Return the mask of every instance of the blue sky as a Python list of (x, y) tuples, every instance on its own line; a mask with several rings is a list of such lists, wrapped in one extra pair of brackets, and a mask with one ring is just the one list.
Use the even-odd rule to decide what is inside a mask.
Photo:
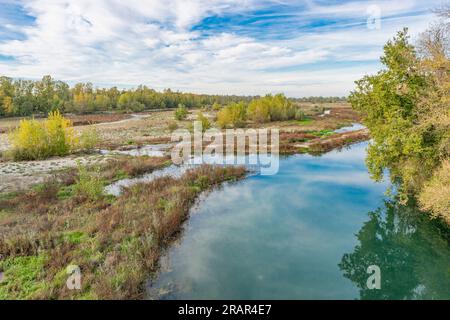
[(384, 43), (404, 27), (409, 27), (413, 41), (435, 18), (430, 10), (440, 5), (442, 1), (420, 1), (412, 0), (384, 1), (240, 0), (172, 0), (126, 0), (79, 0), (75, 1), (55, 0), (28, 0), (20, 1), (0, 0), (0, 74), (15, 77), (36, 79), (47, 73), (67, 82), (89, 81), (98, 86), (112, 86), (128, 87), (144, 84), (157, 89), (169, 88), (201, 93), (240, 94), (259, 94), (283, 92), (290, 96), (333, 95), (347, 95), (353, 87), (353, 82), (365, 74), (376, 72), (380, 68), (379, 59)]

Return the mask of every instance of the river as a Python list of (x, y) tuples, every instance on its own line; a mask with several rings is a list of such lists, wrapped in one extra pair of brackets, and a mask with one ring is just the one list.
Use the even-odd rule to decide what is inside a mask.
[[(307, 155), (297, 155), (281, 158), (279, 174), (270, 176), (252, 175), (242, 181), (226, 184), (205, 195), (191, 211), (191, 215), (176, 243), (166, 250), (159, 274), (147, 283), (147, 297), (151, 299), (450, 299), (450, 232), (437, 221), (432, 221), (412, 206), (404, 206), (384, 195), (389, 183), (376, 183), (370, 179), (364, 161), (367, 143), (363, 142), (339, 151), (333, 151), (318, 157)], [(381, 289), (367, 288), (367, 268), (372, 265), (380, 268)]]

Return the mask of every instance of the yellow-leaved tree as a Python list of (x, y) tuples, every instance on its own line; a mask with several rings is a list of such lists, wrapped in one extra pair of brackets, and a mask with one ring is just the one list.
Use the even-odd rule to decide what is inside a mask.
[(49, 112), (48, 118), (42, 122), (35, 119), (25, 119), (20, 121), (19, 127), (11, 132), (10, 137), (13, 148), (12, 152), (15, 160), (31, 160), (44, 159), (53, 156), (60, 156), (65, 155), (78, 146), (78, 139), (73, 129), (71, 121), (63, 117), (59, 111)]

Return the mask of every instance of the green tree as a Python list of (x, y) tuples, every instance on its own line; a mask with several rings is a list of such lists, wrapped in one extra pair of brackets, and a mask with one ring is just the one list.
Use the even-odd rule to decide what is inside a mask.
[[(410, 194), (418, 192), (426, 181), (440, 164), (443, 159), (448, 157), (448, 149), (444, 148), (445, 140), (449, 133), (448, 128), (436, 127), (432, 122), (422, 126), (422, 107), (425, 101), (434, 101), (441, 95), (433, 74), (423, 69), (423, 65), (414, 48), (408, 41), (407, 29), (404, 29), (392, 40), (387, 43), (384, 48), (384, 56), (380, 59), (385, 68), (375, 75), (367, 76), (356, 82), (356, 88), (351, 94), (349, 99), (353, 107), (363, 113), (364, 123), (370, 130), (373, 140), (368, 149), (367, 165), (374, 178), (378, 180), (382, 180), (384, 170), (388, 169), (392, 180), (400, 185), (400, 191), (404, 199)], [(448, 104), (446, 108), (440, 108), (442, 117), (448, 110)]]

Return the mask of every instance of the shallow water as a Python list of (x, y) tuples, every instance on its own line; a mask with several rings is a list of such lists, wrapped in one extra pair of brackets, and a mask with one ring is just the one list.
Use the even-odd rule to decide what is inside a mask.
[(142, 146), (135, 147), (125, 150), (100, 150), (100, 154), (121, 154), (133, 156), (144, 156), (159, 157), (163, 157), (168, 155), (172, 144), (151, 144)]
[(205, 155), (201, 157), (193, 157), (181, 165), (171, 165), (162, 169), (156, 170), (138, 177), (122, 179), (115, 182), (105, 187), (105, 193), (110, 195), (119, 196), (122, 192), (123, 188), (132, 186), (141, 183), (148, 183), (162, 176), (169, 176), (175, 178), (179, 178), (188, 170), (204, 164), (226, 166), (245, 166), (250, 174), (260, 173), (263, 168), (269, 168), (268, 160), (275, 161), (280, 161), (278, 156), (271, 157), (266, 154), (263, 155), (251, 154), (250, 155), (240, 156), (232, 156), (231, 164), (227, 164), (226, 160), (226, 156), (209, 156)]
[[(281, 159), (279, 174), (271, 176), (255, 175), (236, 183), (229, 183), (205, 196), (193, 210), (177, 243), (170, 248), (162, 259), (160, 275), (148, 284), (148, 298), (171, 299), (398, 299), (424, 298), (450, 299), (450, 265), (449, 232), (438, 223), (431, 221), (413, 208), (405, 207), (385, 198), (386, 183), (376, 184), (369, 177), (364, 162), (366, 143), (361, 143), (340, 151), (334, 151), (319, 157), (299, 155)], [(366, 272), (368, 265), (379, 265), (381, 272), (381, 289), (368, 290), (366, 283), (369, 276)]]
[(363, 125), (358, 123), (354, 123), (350, 126), (347, 126), (334, 130), (335, 133), (342, 133), (355, 131), (367, 128)]

